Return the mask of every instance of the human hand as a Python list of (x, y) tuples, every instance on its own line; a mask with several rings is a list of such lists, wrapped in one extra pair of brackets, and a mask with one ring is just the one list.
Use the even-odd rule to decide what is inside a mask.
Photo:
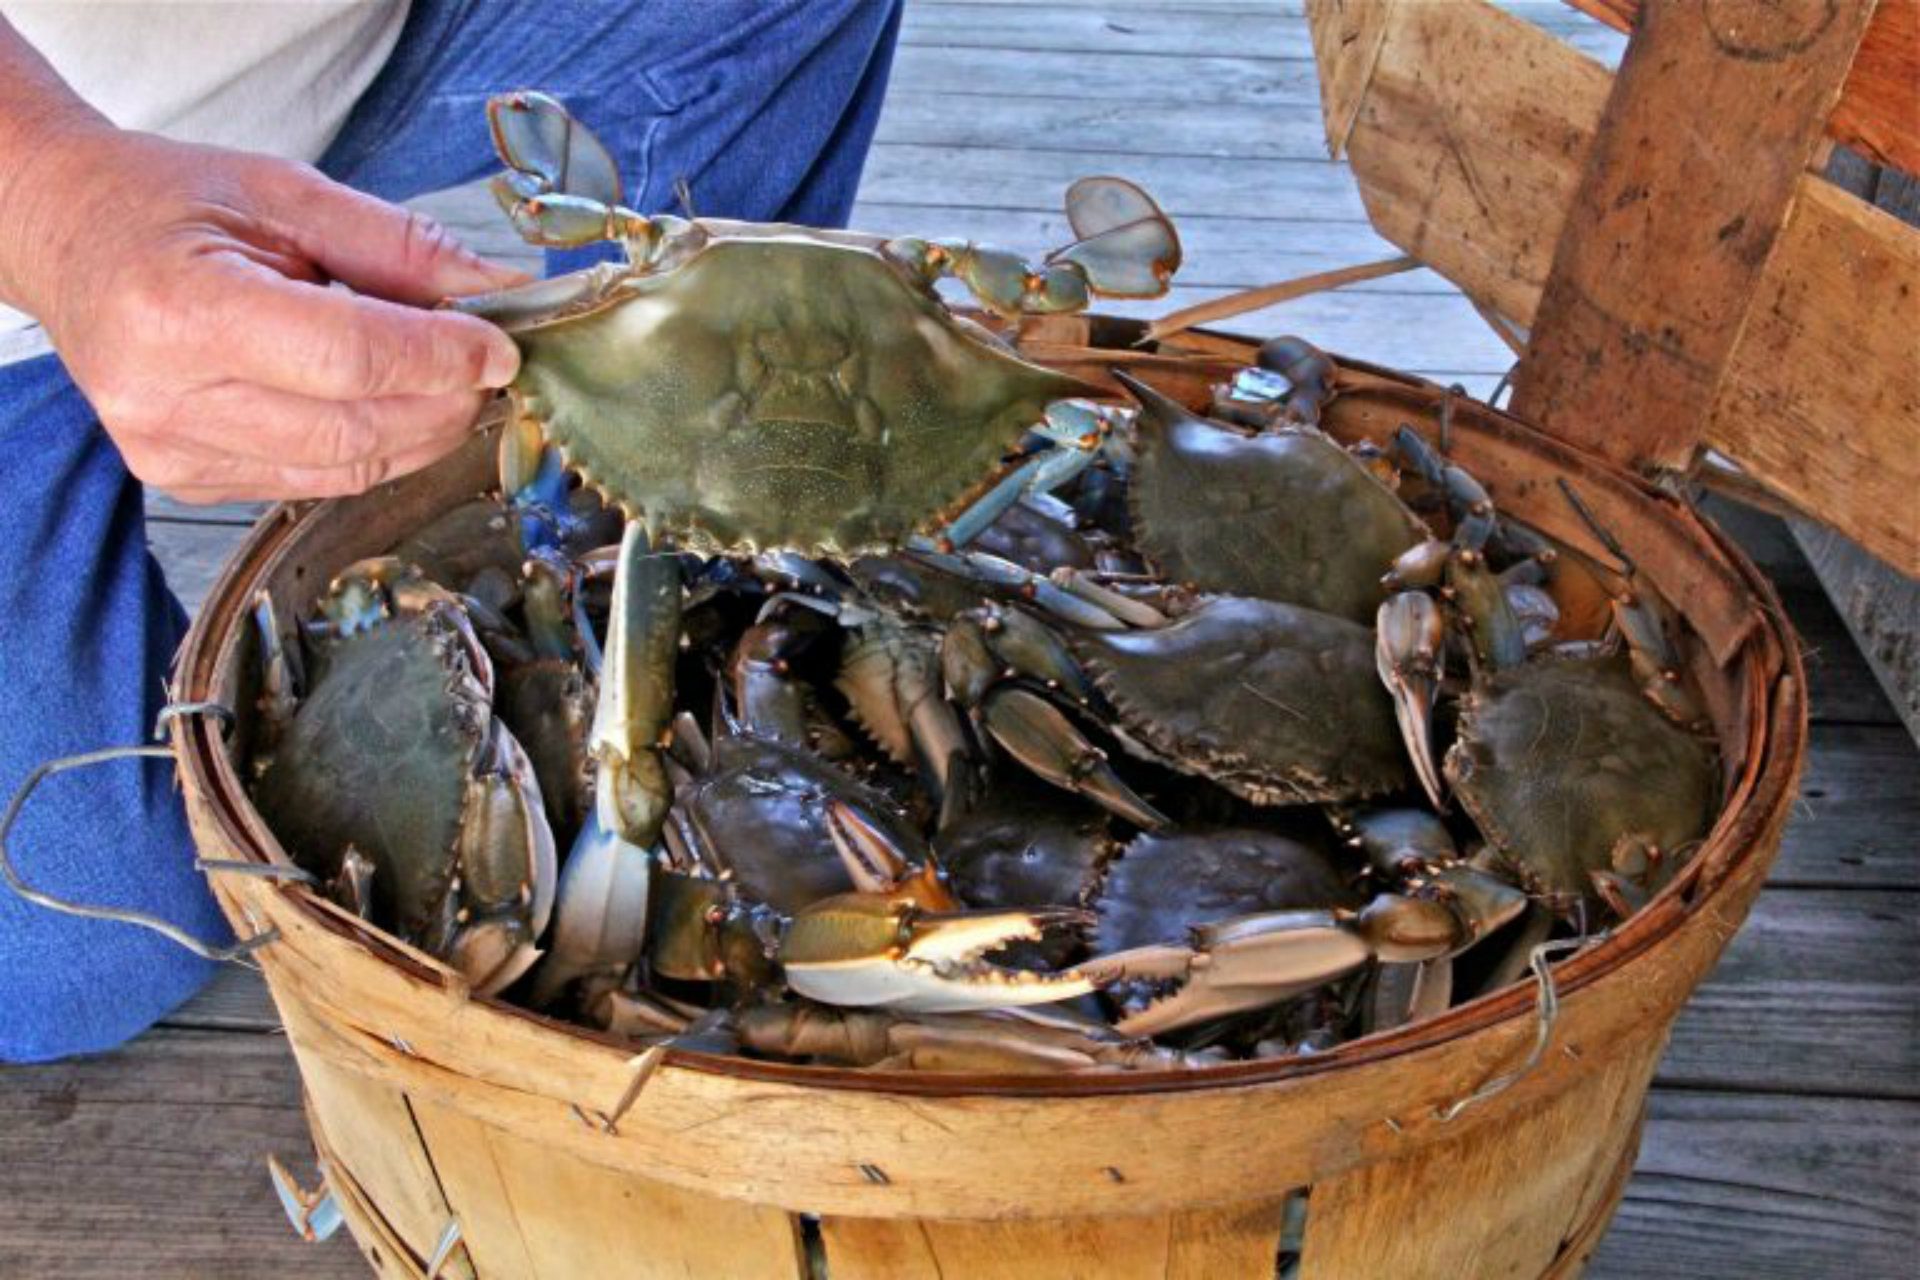
[(491, 324), (456, 312), (420, 310), (446, 297), (518, 284), (524, 275), (477, 258), (431, 220), (333, 183), (307, 165), (114, 129), (98, 119), (57, 130), (8, 175), (0, 197), (0, 297), (37, 317), (137, 477), (187, 502), (323, 497), (357, 492), (435, 461), (468, 437), (486, 389), (505, 386), (519, 366), (514, 343)]

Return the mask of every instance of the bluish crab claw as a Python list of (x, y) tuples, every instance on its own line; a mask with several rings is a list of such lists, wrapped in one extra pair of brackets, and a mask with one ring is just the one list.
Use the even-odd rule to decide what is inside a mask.
[(826, 826), (835, 849), (857, 890), (911, 899), (916, 906), (927, 911), (955, 911), (961, 907), (932, 861), (915, 867), (891, 835), (853, 806), (836, 798), (827, 805)]
[(1067, 263), (1080, 270), (1093, 293), (1119, 298), (1150, 298), (1164, 295), (1183, 258), (1180, 243), (1173, 225), (1149, 195), (1137, 185), (1117, 177), (1099, 176), (1080, 179), (1069, 188), (1066, 198), (1066, 212), (1078, 240), (1048, 256), (1049, 265)]
[(533, 194), (560, 193), (589, 198), (605, 205), (618, 205), (625, 196), (616, 163), (603, 144), (556, 99), (535, 91), (517, 91), (494, 96), (486, 107), (495, 150), (517, 176), (510, 180), (518, 188), (526, 177), (538, 185)]
[(895, 895), (852, 893), (828, 898), (805, 908), (791, 920), (779, 954), (788, 986), (798, 994), (829, 1004), (930, 1013), (975, 1011), (1055, 1002), (1091, 993), (1095, 983), (1076, 969), (1054, 974), (1004, 968), (981, 959), (985, 954), (1012, 941), (1038, 939), (1048, 927), (1086, 922), (1086, 913), (1068, 909), (928, 913)]
[(326, 1241), (338, 1230), (344, 1220), (336, 1198), (323, 1181), (319, 1187), (310, 1192), (303, 1188), (277, 1156), (269, 1155), (267, 1161), (271, 1181), (282, 1208), (290, 1224), (303, 1241), (311, 1243)]

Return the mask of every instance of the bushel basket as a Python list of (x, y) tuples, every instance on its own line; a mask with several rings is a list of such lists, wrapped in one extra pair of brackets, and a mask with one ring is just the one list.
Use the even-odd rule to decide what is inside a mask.
[[(1696, 633), (1691, 657), (1725, 758), (1725, 810), (1681, 877), (1607, 939), (1554, 966), (1553, 1016), (1532, 981), (1324, 1054), (1174, 1073), (1022, 1077), (912, 1075), (784, 1065), (674, 1051), (649, 1059), (616, 1040), (470, 994), (458, 975), (294, 884), (234, 874), (213, 876), (223, 906), (241, 935), (279, 931), (258, 954), (302, 1071), (316, 1150), (355, 1237), (380, 1275), (422, 1277), (438, 1251), (441, 1275), (805, 1277), (1034, 1276), (1272, 1276), (1291, 1197), (1308, 1194), (1300, 1274), (1307, 1278), (1573, 1275), (1599, 1238), (1633, 1167), (1646, 1090), (1676, 1014), (1744, 918), (1776, 851), (1806, 747), (1804, 676), (1772, 590), (1748, 563), (1684, 505), (1508, 416), (1418, 379), (1345, 360), (1325, 426), (1341, 440), (1383, 439), (1409, 422), (1485, 481), (1500, 506), (1572, 546), (1604, 556), (1554, 481), (1565, 476)], [(180, 656), (175, 698), (251, 708), (257, 659), (249, 612), (258, 591), (292, 615), (350, 561), (375, 553), (492, 482), (492, 452), (482, 439), (446, 464), (362, 497), (277, 510), (256, 527), (212, 592)], [(1135, 322), (1090, 317), (1047, 322), (1029, 333), (1027, 354), (1096, 378), (1114, 361), (1196, 405), (1222, 369), (1252, 360), (1252, 342), (1188, 333), (1178, 354), (1155, 355)], [(287, 858), (246, 797), (246, 714), (231, 738), (204, 718), (172, 726), (195, 836), (206, 857), (283, 864)]]

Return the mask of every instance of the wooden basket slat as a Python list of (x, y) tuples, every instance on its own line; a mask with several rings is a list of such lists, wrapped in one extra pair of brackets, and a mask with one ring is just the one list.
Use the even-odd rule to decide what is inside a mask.
[(488, 1140), (488, 1126), (466, 1112), (417, 1096), (408, 1098), (414, 1120), (432, 1156), (434, 1167), (450, 1208), (461, 1224), (466, 1252), (483, 1280), (523, 1280), (540, 1275), (532, 1251), (537, 1245), (532, 1232), (522, 1228), (510, 1211), (514, 1205), (505, 1172), (496, 1160)]
[[(1834, 141), (1858, 150), (1868, 158), (1913, 173), (1920, 173), (1920, 0), (1878, 0), (1837, 102), (1826, 123), (1826, 134)], [(1624, 33), (1633, 30), (1642, 0), (1566, 0), (1570, 4)]]
[(1664, 1041), (1649, 1039), (1627, 1045), (1609, 1061), (1594, 1063), (1581, 1087), (1483, 1124), (1464, 1114), (1458, 1122), (1468, 1131), (1440, 1152), (1370, 1165), (1316, 1185), (1310, 1200), (1301, 1270), (1315, 1280), (1360, 1280), (1388, 1275), (1400, 1280), (1450, 1280), (1454, 1277), (1533, 1277), (1546, 1273), (1593, 1209), (1593, 1195), (1607, 1188), (1637, 1123), (1638, 1108)]
[[(443, 1178), (466, 1178), (474, 1162), (483, 1162), (493, 1173), (460, 1185), (474, 1197), (462, 1223), (489, 1220), (489, 1238), (516, 1235), (525, 1271), (494, 1267), (476, 1242), (474, 1262), (484, 1280), (520, 1276), (543, 1280), (617, 1276), (634, 1280), (677, 1280), (691, 1276), (724, 1276), (741, 1280), (798, 1280), (805, 1272), (797, 1223), (787, 1213), (740, 1201), (693, 1193), (579, 1160), (551, 1147), (471, 1121), (456, 1135), (457, 1146), (433, 1152)], [(433, 1107), (438, 1116), (458, 1115), (451, 1108)], [(460, 1200), (449, 1183), (449, 1197)]]
[[(1382, 235), (1427, 263), (1510, 322), (1533, 325), (1569, 208), (1575, 203), (1612, 83), (1606, 70), (1551, 35), (1479, 1), (1438, 5), (1386, 0), (1366, 20), (1381, 24), (1377, 54), (1361, 40), (1342, 43), (1348, 7), (1326, 0), (1308, 0), (1323, 57), (1322, 78), (1358, 95), (1357, 103), (1329, 106), (1329, 135), (1340, 139), (1338, 110), (1351, 111), (1354, 123), (1343, 139), (1371, 219)], [(1920, 575), (1920, 527), (1910, 495), (1920, 489), (1920, 452), (1911, 447), (1912, 425), (1920, 411), (1920, 362), (1913, 361), (1909, 336), (1920, 329), (1920, 233), (1804, 172), (1796, 180), (1785, 226), (1743, 303), (1747, 311), (1702, 415), (1700, 444), (1734, 456), (1766, 488), (1856, 540), (1909, 575)]]
[(1212, 1277), (1270, 1275), (1277, 1255), (1286, 1200), (1282, 1197), (1242, 1205), (1158, 1215), (1121, 1215), (1050, 1220), (919, 1220), (828, 1217), (821, 1224), (833, 1280), (938, 1280), (962, 1275), (972, 1280), (1019, 1280), (1043, 1275), (1051, 1280), (1208, 1280)]
[[(303, 1008), (286, 1017), (287, 1034), (300, 1068), (312, 1121), (326, 1136), (336, 1166), (343, 1168), (415, 1261), (430, 1258), (452, 1216), (402, 1090), (393, 1084), (351, 1071), (309, 1050), (313, 1017)], [(447, 1277), (473, 1277), (464, 1257), (455, 1256), (442, 1271)]]

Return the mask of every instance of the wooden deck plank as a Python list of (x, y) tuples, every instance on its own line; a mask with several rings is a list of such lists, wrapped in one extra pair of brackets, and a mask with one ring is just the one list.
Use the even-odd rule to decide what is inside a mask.
[[(993, 7), (963, 0), (926, 0), (909, 5), (900, 35), (903, 46), (949, 49), (1014, 48), (1037, 52), (1179, 55), (1189, 57), (1211, 57), (1230, 50), (1241, 57), (1311, 59), (1312, 52), (1298, 5), (1273, 3), (1206, 13), (1176, 0), (1139, 4), (1111, 4), (1090, 8), (1055, 5), (1027, 5), (1015, 21), (994, 21)], [(1625, 38), (1609, 28), (1571, 16), (1557, 0), (1538, 0), (1534, 3), (1503, 6), (1549, 30), (1599, 61), (1617, 60)]]
[(1912, 1103), (1655, 1090), (1640, 1159), (1620, 1212), (1586, 1273), (1590, 1280), (1672, 1280), (1739, 1276), (1749, 1280), (1805, 1280), (1810, 1277), (1888, 1277), (1912, 1273), (1916, 1191), (1920, 1189), (1920, 1107)]
[(240, 1280), (271, 1274), (361, 1279), (367, 1268), (344, 1234), (324, 1246), (300, 1243), (277, 1206), (263, 1161), (276, 1152), (308, 1180), (314, 1179), (311, 1149), (289, 1048), (282, 1037), (161, 1029), (112, 1055), (28, 1068), (0, 1069), (0, 1274), (37, 1280), (138, 1275)]

